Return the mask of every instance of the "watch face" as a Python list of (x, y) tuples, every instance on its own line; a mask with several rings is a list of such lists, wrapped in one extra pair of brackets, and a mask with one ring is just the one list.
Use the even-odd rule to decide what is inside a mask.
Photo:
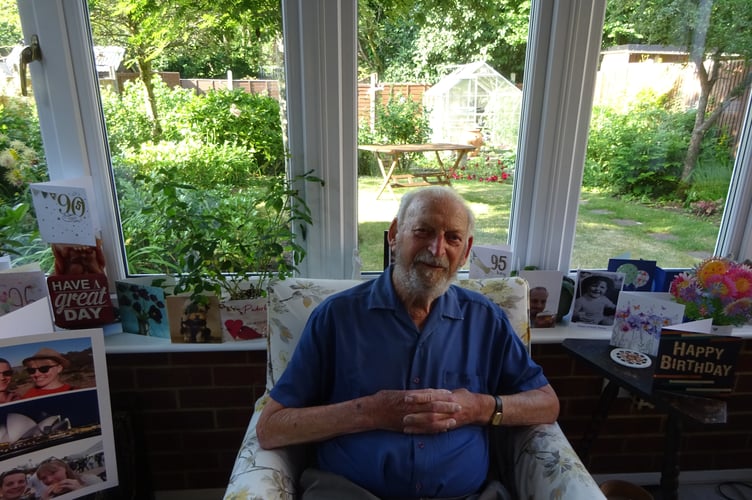
[(501, 424), (501, 423), (503, 419), (503, 412), (495, 412), (492, 418), (492, 425), (496, 426)]

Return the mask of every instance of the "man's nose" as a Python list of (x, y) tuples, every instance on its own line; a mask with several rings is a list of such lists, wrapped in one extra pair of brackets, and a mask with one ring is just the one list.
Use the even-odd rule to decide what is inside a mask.
[(430, 243), (429, 247), (429, 251), (435, 256), (440, 256), (444, 254), (446, 245), (443, 234), (437, 234)]

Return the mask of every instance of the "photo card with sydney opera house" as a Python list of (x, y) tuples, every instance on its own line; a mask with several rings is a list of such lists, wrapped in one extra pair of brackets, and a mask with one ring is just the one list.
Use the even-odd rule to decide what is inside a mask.
[(0, 339), (0, 489), (7, 478), (8, 484), (26, 481), (27, 498), (77, 498), (116, 486), (118, 482), (113, 430), (102, 329), (90, 329), (23, 336)]

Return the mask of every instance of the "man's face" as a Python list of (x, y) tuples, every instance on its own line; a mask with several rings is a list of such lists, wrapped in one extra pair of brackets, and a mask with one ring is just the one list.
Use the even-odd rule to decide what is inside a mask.
[(463, 206), (454, 200), (440, 199), (442, 200), (416, 199), (409, 207), (405, 219), (398, 228), (395, 221), (389, 231), (393, 237), (393, 250), (395, 257), (395, 273), (400, 282), (406, 285), (411, 293), (427, 293), (434, 295), (443, 293), (452, 281), (457, 271), (466, 261), (472, 242), (472, 237), (467, 234), (468, 226), (467, 214)]
[(62, 371), (62, 366), (53, 360), (43, 359), (31, 360), (26, 363), (26, 368), (36, 387), (43, 388), (52, 383), (57, 381), (59, 376)]
[(9, 385), (12, 379), (12, 370), (10, 366), (6, 363), (0, 361), (0, 391), (5, 391)]
[(25, 474), (21, 472), (7, 475), (0, 486), (0, 494), (4, 500), (12, 500), (20, 498), (24, 493), (27, 487), (27, 483)]
[(543, 312), (545, 310), (547, 301), (548, 294), (545, 289), (534, 289), (530, 291), (530, 317), (534, 319), (539, 312)]

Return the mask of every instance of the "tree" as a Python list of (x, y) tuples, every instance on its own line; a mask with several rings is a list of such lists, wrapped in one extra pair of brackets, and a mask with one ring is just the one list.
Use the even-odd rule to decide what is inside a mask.
[(0, 0), (0, 56), (6, 56), (14, 46), (24, 41), (16, 4), (16, 0)]
[[(702, 140), (728, 106), (744, 94), (752, 82), (749, 63), (752, 58), (752, 32), (748, 28), (752, 23), (752, 2), (745, 0), (624, 0), (620, 2), (610, 2), (607, 12), (606, 35), (603, 40), (612, 40), (624, 43), (641, 43), (684, 46), (689, 54), (689, 61), (694, 67), (701, 88), (698, 100), (695, 120), (683, 166), (681, 180), (688, 182), (697, 163)], [(710, 102), (711, 92), (719, 80), (722, 63), (729, 59), (743, 60), (745, 64), (745, 74), (740, 83), (719, 103)]]
[[(126, 64), (136, 68), (145, 87), (146, 99), (152, 122), (152, 136), (156, 139), (160, 137), (162, 130), (152, 80), (155, 71), (170, 54), (176, 54), (181, 50), (189, 57), (198, 53), (197, 47), (210, 48), (219, 53), (224, 48), (234, 51), (240, 41), (244, 45), (254, 43), (264, 33), (274, 32), (271, 36), (277, 36), (281, 30), (281, 15), (278, 2), (270, 0), (171, 0), (167, 1), (151, 0), (89, 0), (92, 28), (96, 43), (118, 45), (126, 48)], [(256, 37), (243, 37), (252, 32)], [(185, 50), (191, 46), (195, 50)]]
[(366, 0), (359, 2), (359, 65), (363, 73), (377, 72), (381, 77), (394, 81), (407, 80), (434, 82), (446, 73), (448, 68), (482, 59), (503, 73), (522, 75), (527, 41), (530, 5), (529, 0), (464, 0), (458, 1), (438, 0)]

